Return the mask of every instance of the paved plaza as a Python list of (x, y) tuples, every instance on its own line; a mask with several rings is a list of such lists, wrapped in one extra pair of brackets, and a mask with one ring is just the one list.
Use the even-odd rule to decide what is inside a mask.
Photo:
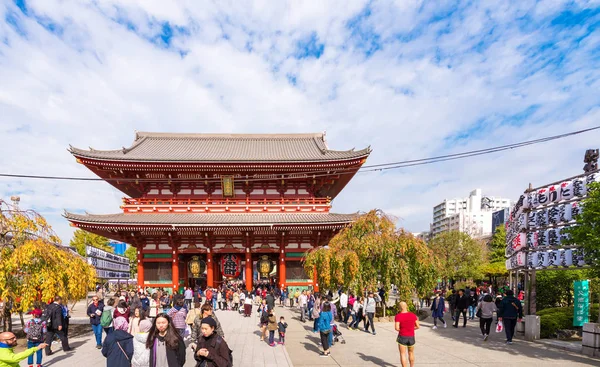
[[(340, 329), (347, 344), (336, 343), (331, 350), (331, 357), (325, 358), (319, 356), (319, 335), (312, 333), (312, 322), (303, 323), (299, 321), (297, 311), (277, 306), (276, 311), (277, 317), (284, 316), (289, 324), (285, 346), (270, 347), (264, 342), (260, 342), (256, 313), (250, 318), (244, 318), (236, 312), (216, 311), (226, 334), (226, 339), (233, 351), (235, 366), (267, 367), (310, 366), (338, 366), (353, 367), (376, 366), (390, 367), (400, 365), (393, 323), (376, 323), (377, 336), (360, 331), (348, 330), (343, 324)], [(540, 344), (516, 340), (512, 347), (504, 344), (503, 334), (492, 333), (489, 341), (484, 343), (481, 339), (477, 320), (469, 322), (467, 328), (452, 328), (432, 330), (430, 320), (424, 320), (421, 330), (417, 330), (416, 365), (427, 366), (503, 366), (600, 366), (600, 360)], [(86, 335), (72, 338), (71, 345), (75, 348), (73, 352), (63, 353), (60, 349), (60, 344), (54, 344), (55, 355), (44, 357), (44, 366), (106, 366), (106, 360), (95, 347), (91, 332)], [(188, 348), (188, 359), (185, 366), (196, 366), (191, 351)], [(82, 305), (77, 305), (75, 314), (81, 312)], [(22, 361), (20, 366), (26, 366), (26, 361)], [(75, 320), (86, 320), (77, 316)]]

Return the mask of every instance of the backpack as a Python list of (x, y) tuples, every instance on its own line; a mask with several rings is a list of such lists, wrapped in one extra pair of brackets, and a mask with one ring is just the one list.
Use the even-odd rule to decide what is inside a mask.
[(268, 323), (268, 313), (262, 310), (260, 318), (260, 322), (261, 324), (265, 324)]
[(108, 328), (112, 322), (113, 320), (112, 310), (104, 310), (102, 313), (100, 321), (100, 325), (104, 328)]
[(43, 321), (37, 322), (36, 322), (34, 320), (30, 320), (29, 330), (27, 334), (27, 339), (30, 341), (39, 342), (43, 341), (43, 327), (44, 329)]
[[(233, 365), (233, 355), (232, 350), (228, 348), (229, 352), (229, 365), (228, 363), (227, 367), (232, 367)], [(220, 345), (223, 340), (222, 337), (218, 336), (217, 339), (217, 345)]]
[(52, 327), (52, 312), (54, 307), (52, 306), (55, 304), (50, 304), (44, 309), (40, 318), (42, 322), (46, 322), (47, 327)]

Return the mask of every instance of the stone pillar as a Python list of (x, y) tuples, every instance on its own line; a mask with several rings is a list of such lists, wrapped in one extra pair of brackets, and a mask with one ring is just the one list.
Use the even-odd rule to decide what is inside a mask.
[(178, 249), (176, 245), (172, 249), (172, 276), (173, 292), (174, 294), (178, 292), (179, 284), (179, 268), (178, 253)]
[(524, 324), (525, 329), (524, 336), (525, 340), (530, 341), (540, 340), (540, 317), (535, 315), (526, 315), (525, 318), (525, 326)]
[(144, 289), (144, 279), (143, 258), (143, 245), (141, 244), (137, 246), (137, 273), (138, 289)]
[(214, 287), (214, 265), (212, 253), (210, 248), (207, 248), (207, 264), (206, 262), (207, 270), (207, 286), (210, 287)]
[(252, 254), (250, 248), (246, 248), (245, 263), (245, 277), (246, 289), (250, 292), (253, 288), (253, 267)]
[(582, 353), (589, 356), (600, 356), (600, 324), (596, 323), (586, 323), (583, 325), (582, 344)]

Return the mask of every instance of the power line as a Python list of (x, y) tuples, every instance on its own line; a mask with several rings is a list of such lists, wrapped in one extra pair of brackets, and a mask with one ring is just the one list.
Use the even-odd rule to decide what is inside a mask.
[[(600, 129), (600, 126), (532, 140), (488, 148), (426, 158), (362, 166), (357, 173), (363, 173), (396, 169), (430, 164), (455, 160), (494, 153), (565, 138), (572, 136), (581, 134)], [(220, 182), (221, 178), (126, 178), (96, 178), (61, 176), (32, 175), (0, 173), (0, 177), (27, 179), (39, 179), (73, 181), (108, 181), (131, 182), (180, 182), (197, 181)], [(334, 171), (330, 169), (326, 170), (298, 172), (285, 175), (271, 175), (276, 177), (253, 178), (241, 179), (248, 182), (259, 181), (268, 181), (272, 180), (313, 178), (351, 174), (356, 173), (356, 168), (341, 168)]]

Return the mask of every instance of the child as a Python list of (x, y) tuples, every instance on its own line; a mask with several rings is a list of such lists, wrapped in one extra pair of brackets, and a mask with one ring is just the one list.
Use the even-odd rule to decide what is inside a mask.
[(279, 343), (280, 345), (284, 345), (285, 341), (285, 332), (288, 326), (288, 325), (285, 321), (284, 317), (282, 315), (278, 324), (279, 339)]
[(278, 326), (276, 318), (272, 310), (269, 310), (268, 317), (268, 324), (267, 328), (269, 331), (269, 345), (272, 347), (276, 346), (275, 345), (274, 338), (274, 334), (277, 329), (278, 331)]
[[(44, 341), (47, 330), (46, 322), (41, 320), (40, 317), (42, 314), (42, 309), (35, 309), (30, 312), (34, 319), (28, 321), (25, 326), (24, 330), (27, 335), (27, 348), (36, 347)], [(42, 367), (42, 351), (40, 348), (36, 353), (37, 367)], [(33, 355), (28, 356), (28, 363), (29, 367), (33, 367)]]
[(139, 332), (135, 334), (133, 339), (134, 353), (131, 362), (131, 367), (142, 367), (149, 366), (150, 350), (146, 348), (146, 344), (148, 333), (153, 323), (146, 319), (140, 321), (139, 326)]

